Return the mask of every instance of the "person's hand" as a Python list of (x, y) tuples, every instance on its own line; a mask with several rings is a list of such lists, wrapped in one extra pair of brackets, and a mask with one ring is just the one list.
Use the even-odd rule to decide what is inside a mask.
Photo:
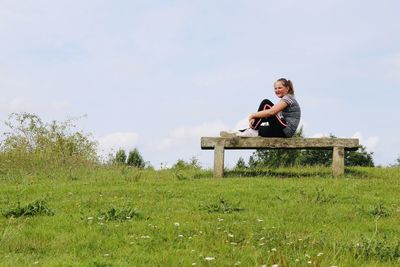
[(253, 124), (255, 120), (256, 119), (250, 119), (249, 122), (249, 126), (250, 128)]
[(254, 113), (252, 113), (251, 115), (250, 113), (249, 120), (249, 126), (252, 126), (253, 122), (254, 124), (255, 118)]

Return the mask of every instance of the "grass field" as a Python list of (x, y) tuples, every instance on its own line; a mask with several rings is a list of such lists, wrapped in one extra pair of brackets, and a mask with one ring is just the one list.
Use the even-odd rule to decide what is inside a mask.
[(0, 173), (0, 266), (274, 266), (400, 266), (400, 170), (396, 168), (348, 168), (344, 177), (332, 178), (329, 168), (301, 168), (270, 170), (254, 172), (230, 172), (225, 179), (212, 179), (210, 171), (198, 170), (175, 171), (171, 170), (152, 171), (123, 167), (90, 167), (77, 169), (68, 169), (31, 175), (15, 173)]

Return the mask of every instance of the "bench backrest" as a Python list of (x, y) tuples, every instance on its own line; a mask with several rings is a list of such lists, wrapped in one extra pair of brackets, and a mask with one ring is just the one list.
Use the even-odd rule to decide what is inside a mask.
[(201, 149), (214, 149), (216, 145), (225, 147), (223, 149), (259, 149), (263, 148), (270, 149), (289, 148), (298, 149), (305, 149), (309, 148), (316, 149), (331, 149), (334, 147), (342, 147), (347, 150), (357, 150), (359, 147), (359, 140), (355, 138), (268, 138), (260, 137), (246, 138), (232, 137), (228, 138), (216, 137), (201, 137)]

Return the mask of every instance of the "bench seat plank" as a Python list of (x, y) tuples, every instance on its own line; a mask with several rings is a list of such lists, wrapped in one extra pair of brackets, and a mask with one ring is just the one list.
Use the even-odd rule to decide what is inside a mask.
[(270, 148), (268, 149), (281, 148), (306, 149), (310, 148), (313, 149), (333, 149), (333, 147), (343, 147), (347, 150), (357, 150), (359, 146), (359, 142), (358, 139), (352, 138), (269, 138), (259, 137), (245, 138), (233, 137), (229, 138), (215, 137), (201, 137), (201, 148), (206, 150), (215, 148), (216, 144), (224, 143), (223, 145), (225, 149), (255, 149)]

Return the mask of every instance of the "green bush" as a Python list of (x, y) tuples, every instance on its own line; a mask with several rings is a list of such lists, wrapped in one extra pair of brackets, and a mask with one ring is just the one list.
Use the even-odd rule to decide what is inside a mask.
[(182, 170), (185, 169), (201, 169), (200, 163), (196, 157), (193, 157), (187, 162), (182, 159), (178, 159), (176, 163), (172, 166), (172, 169)]
[(116, 154), (115, 158), (115, 162), (118, 164), (125, 164), (126, 162), (127, 157), (126, 154), (125, 150), (121, 149), (119, 149)]
[(89, 164), (98, 163), (97, 148), (97, 143), (92, 140), (89, 135), (75, 129), (76, 127), (71, 120), (64, 122), (53, 121), (50, 123), (44, 123), (37, 115), (29, 113), (12, 113), (4, 124), (8, 127), (8, 132), (3, 133), (3, 139), (0, 145), (0, 173), (16, 171), (22, 173), (30, 173), (62, 167), (72, 166), (76, 167)]
[(138, 149), (136, 147), (134, 150), (130, 151), (128, 157), (127, 161), (127, 165), (142, 169), (145, 167), (145, 162)]

